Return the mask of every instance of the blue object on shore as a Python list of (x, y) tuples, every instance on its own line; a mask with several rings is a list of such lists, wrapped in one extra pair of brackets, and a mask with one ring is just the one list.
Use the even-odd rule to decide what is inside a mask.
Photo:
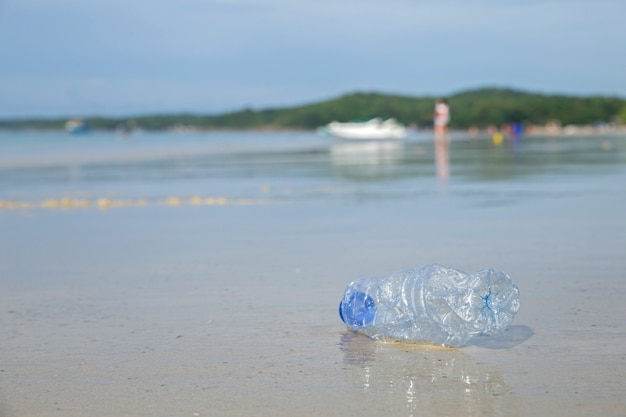
[[(373, 299), (363, 292), (358, 291), (350, 294), (344, 306), (344, 301), (340, 302), (339, 309), (339, 313), (342, 320), (343, 321), (350, 326), (362, 326), (371, 325), (374, 319), (376, 311), (376, 306)], [(349, 314), (344, 317), (343, 312), (344, 308)]]
[(463, 346), (479, 335), (497, 334), (505, 330), (512, 322), (520, 304), (518, 288), (507, 274), (494, 269), (488, 269), (471, 274), (439, 265), (428, 265), (421, 268), (397, 272), (387, 277), (358, 279), (349, 284), (339, 305), (340, 317), (348, 327), (378, 340), (394, 340), (427, 343), (448, 346)]

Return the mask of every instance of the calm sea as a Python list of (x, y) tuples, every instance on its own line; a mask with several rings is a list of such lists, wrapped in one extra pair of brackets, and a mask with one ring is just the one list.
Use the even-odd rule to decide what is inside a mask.
[(622, 183), (626, 180), (626, 135), (533, 137), (529, 136), (495, 145), (487, 135), (472, 138), (463, 133), (453, 133), (449, 150), (435, 147), (430, 133), (414, 133), (407, 141), (355, 143), (318, 135), (314, 132), (258, 132), (136, 133), (126, 137), (113, 133), (94, 132), (83, 135), (70, 135), (65, 133), (1, 132), (0, 137), (0, 200), (39, 207), (43, 201), (83, 201), (82, 208), (97, 206), (98, 201), (141, 201), (143, 205), (156, 205), (167, 201), (178, 204), (279, 202), (284, 203), (312, 202), (340, 204), (390, 202), (444, 197), (473, 206), (489, 204), (508, 205), (535, 199), (549, 199), (565, 194), (580, 194)]

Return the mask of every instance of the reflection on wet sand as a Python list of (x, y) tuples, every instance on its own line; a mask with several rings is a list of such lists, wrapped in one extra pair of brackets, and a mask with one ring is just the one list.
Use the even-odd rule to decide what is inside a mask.
[(435, 138), (435, 159), (437, 175), (441, 182), (445, 184), (449, 177), (449, 148), (450, 140), (447, 135), (436, 135)]
[[(413, 416), (422, 415), (423, 410), (439, 410), (438, 415), (470, 416), (479, 415), (501, 415), (504, 409), (508, 415), (519, 415), (519, 401), (506, 384), (500, 372), (486, 364), (479, 362), (457, 349), (398, 343), (380, 343), (352, 332), (346, 332), (341, 335), (340, 348), (343, 354), (344, 370), (347, 388), (361, 399), (371, 413), (380, 409), (380, 414)], [(368, 403), (370, 398), (376, 399), (376, 403)]]
[(379, 141), (345, 142), (339, 142), (332, 145), (330, 151), (333, 165), (351, 165), (360, 164), (375, 165), (392, 164), (401, 160), (403, 153), (403, 143), (398, 141), (388, 141), (383, 140)]

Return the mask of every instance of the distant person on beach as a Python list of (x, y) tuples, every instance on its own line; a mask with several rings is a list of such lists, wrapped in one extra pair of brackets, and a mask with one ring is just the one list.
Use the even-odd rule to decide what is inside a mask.
[(447, 134), (447, 126), (449, 122), (450, 118), (450, 111), (445, 99), (439, 97), (436, 101), (434, 112), (434, 125), (435, 135), (438, 137)]
[(434, 122), (435, 144), (435, 159), (437, 175), (443, 184), (445, 184), (449, 176), (449, 154), (448, 150), (449, 144), (449, 138), (447, 132), (447, 127), (450, 117), (450, 111), (445, 99), (439, 97), (436, 101), (433, 117)]

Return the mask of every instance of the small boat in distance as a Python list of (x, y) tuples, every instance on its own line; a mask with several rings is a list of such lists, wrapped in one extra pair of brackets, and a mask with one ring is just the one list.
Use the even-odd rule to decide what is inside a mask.
[(346, 123), (334, 121), (325, 126), (322, 130), (336, 137), (344, 139), (359, 140), (401, 139), (407, 135), (407, 130), (405, 126), (399, 123), (393, 118), (385, 120), (379, 118), (375, 118), (370, 120), (362, 122), (348, 122)]
[(71, 119), (66, 122), (65, 127), (65, 128), (69, 133), (74, 134), (86, 133), (89, 129), (89, 128), (86, 122), (81, 119)]

